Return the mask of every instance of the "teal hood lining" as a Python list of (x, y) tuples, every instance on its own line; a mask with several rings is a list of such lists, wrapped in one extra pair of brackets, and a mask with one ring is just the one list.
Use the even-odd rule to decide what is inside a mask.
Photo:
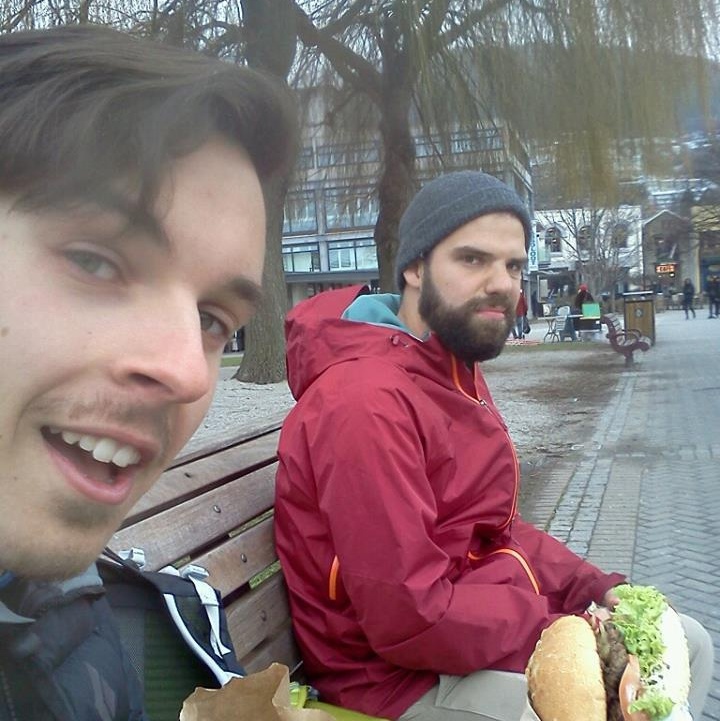
[(359, 296), (348, 306), (341, 316), (343, 320), (368, 323), (401, 331), (413, 336), (411, 331), (399, 320), (398, 314), (401, 302), (401, 296), (397, 294), (385, 293), (387, 294), (367, 294)]

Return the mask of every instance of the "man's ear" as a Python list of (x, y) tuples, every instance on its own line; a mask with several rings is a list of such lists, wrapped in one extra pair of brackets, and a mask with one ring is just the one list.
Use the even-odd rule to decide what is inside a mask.
[(422, 279), (424, 271), (424, 260), (420, 258), (411, 263), (403, 272), (403, 276), (407, 286), (415, 289), (419, 289), (422, 283)]

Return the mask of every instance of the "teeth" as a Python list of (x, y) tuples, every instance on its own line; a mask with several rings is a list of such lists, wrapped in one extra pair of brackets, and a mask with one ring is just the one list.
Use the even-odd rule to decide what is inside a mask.
[(129, 446), (122, 446), (113, 456), (112, 463), (117, 466), (123, 468), (136, 463), (140, 460), (140, 455), (136, 450)]
[(140, 452), (136, 449), (129, 445), (121, 445), (113, 439), (68, 431), (64, 431), (55, 427), (50, 427), (49, 431), (53, 434), (60, 434), (63, 441), (69, 445), (77, 444), (84, 450), (91, 453), (94, 459), (100, 462), (109, 463), (122, 468), (138, 463), (141, 457)]
[[(92, 449), (86, 449), (88, 450), (92, 450), (92, 454), (95, 459), (96, 460), (107, 463), (111, 461), (118, 449), (117, 443), (110, 439), (104, 438), (97, 443)], [(87, 436), (80, 440), (80, 446), (84, 448), (83, 443), (86, 440)]]
[(80, 437), (78, 445), (85, 451), (92, 452), (101, 441), (98, 441), (95, 437), (88, 435), (84, 435)]

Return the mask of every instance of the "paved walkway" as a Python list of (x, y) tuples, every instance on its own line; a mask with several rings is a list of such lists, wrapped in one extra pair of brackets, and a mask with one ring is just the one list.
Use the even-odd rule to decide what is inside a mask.
[(596, 430), (580, 451), (552, 466), (536, 470), (547, 477), (523, 510), (526, 519), (544, 527), (583, 556), (605, 569), (627, 573), (634, 582), (656, 585), (669, 596), (677, 608), (698, 618), (714, 636), (716, 661), (713, 685), (702, 721), (720, 721), (720, 319), (707, 319), (707, 310), (698, 310), (696, 320), (685, 321), (683, 312), (670, 311), (656, 315), (656, 345), (623, 373), (608, 405), (597, 420)]

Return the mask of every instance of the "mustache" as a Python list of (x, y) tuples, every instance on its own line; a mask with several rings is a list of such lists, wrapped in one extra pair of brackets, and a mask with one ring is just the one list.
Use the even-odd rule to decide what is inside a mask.
[(506, 313), (514, 313), (514, 307), (509, 298), (496, 296), (498, 297), (488, 297), (481, 299), (472, 299), (465, 304), (466, 309), (472, 312), (480, 312), (485, 310), (502, 308)]
[(149, 435), (159, 441), (163, 455), (169, 446), (170, 432), (169, 418), (165, 408), (139, 406), (108, 397), (99, 395), (95, 399), (68, 401), (64, 399), (54, 399), (45, 402), (40, 410), (48, 412), (66, 418), (71, 421), (81, 421), (85, 419), (95, 422), (105, 423), (122, 427), (131, 427), (136, 428), (145, 435)]

